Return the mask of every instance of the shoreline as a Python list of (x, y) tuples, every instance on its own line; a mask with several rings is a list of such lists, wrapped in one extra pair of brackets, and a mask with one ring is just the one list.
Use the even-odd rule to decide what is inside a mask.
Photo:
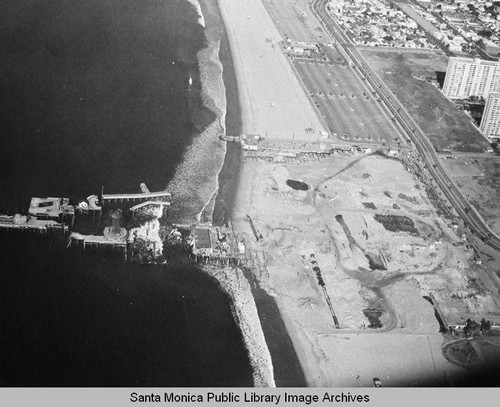
[[(270, 363), (274, 374), (273, 385), (282, 386), (302, 387), (306, 385), (304, 374), (294, 347), (275, 299), (260, 287), (247, 283), (253, 306), (248, 309), (250, 317), (255, 317), (254, 313), (255, 307), (258, 315), (257, 322), (263, 331), (266, 349), (272, 360), (264, 363)], [(219, 51), (219, 58), (223, 66), (223, 77), (226, 93), (227, 110), (225, 120), (226, 134), (237, 135), (241, 134), (244, 123), (238, 77), (233, 58), (229, 35), (220, 7), (219, 0), (202, 0), (202, 7), (207, 7), (207, 2), (214, 3), (222, 28)], [(219, 185), (212, 218), (212, 222), (217, 225), (222, 225), (231, 220), (236, 202), (239, 186), (242, 157), (240, 145), (236, 143), (228, 142), (223, 166), (219, 174)], [(248, 271), (244, 269), (240, 278), (250, 281)], [(244, 311), (243, 316), (248, 313)]]
[(247, 2), (240, 0), (218, 0), (222, 18), (226, 22), (225, 26), (233, 54), (235, 70), (238, 83), (242, 85), (239, 90), (242, 119), (242, 132), (246, 134), (255, 134), (267, 139), (317, 141), (324, 127), (312, 105), (306, 97), (303, 89), (287, 58), (281, 49), (284, 39), (277, 29), (261, 1)]
[[(242, 157), (240, 144), (233, 142), (226, 142), (226, 152), (223, 166), (219, 174), (219, 188), (215, 202), (214, 210), (212, 214), (212, 223), (216, 225), (222, 225), (227, 224), (228, 220), (232, 218), (232, 214), (237, 191)], [(242, 125), (241, 106), (239, 98), (238, 84), (234, 67), (233, 59), (227, 35), (227, 31), (223, 29), (220, 46), (219, 57), (223, 66), (223, 80), (225, 84), (227, 105), (225, 122), (226, 130), (226, 136), (239, 136), (242, 131)], [(219, 17), (223, 25), (222, 18), (219, 11)]]
[[(296, 353), (275, 300), (264, 290), (249, 283), (247, 270), (236, 269), (230, 274), (222, 270), (217, 272), (207, 267), (206, 272), (218, 280), (221, 287), (230, 297), (234, 305), (234, 313), (235, 321), (240, 327), (244, 340), (247, 345), (254, 374), (255, 385), (268, 387), (283, 386), (306, 386), (306, 381)], [(219, 27), (217, 34), (219, 38), (218, 56), (221, 63), (226, 101), (225, 128), (226, 134), (239, 135), (243, 126), (241, 99), (238, 80), (227, 30), (219, 6), (218, 0), (201, 0), (201, 9), (207, 22), (207, 30), (215, 30), (214, 26)], [(219, 173), (216, 193), (207, 205), (214, 205), (211, 209), (212, 223), (221, 225), (226, 223), (231, 219), (237, 197), (242, 159), (240, 146), (236, 143), (226, 143), (226, 150), (223, 164)], [(235, 283), (246, 289), (240, 292), (234, 290)], [(212, 40), (208, 32), (207, 39)]]
[[(363, 387), (371, 385), (373, 376), (384, 380), (384, 385), (425, 385), (435, 380), (436, 383), (446, 374), (448, 378), (460, 373), (443, 359), (438, 357), (442, 340), (431, 309), (427, 306), (421, 315), (412, 313), (415, 308), (420, 309), (420, 301), (426, 301), (417, 295), (413, 298), (419, 307), (412, 307), (412, 303), (406, 309), (409, 328), (401, 333), (396, 327), (395, 332), (365, 335), (362, 328), (365, 322), (362, 310), (366, 304), (360, 284), (344, 273), (333, 243), (340, 241), (329, 229), (338, 226), (330, 221), (344, 202), (331, 204), (334, 198), (317, 206), (310, 192), (292, 191), (286, 180), (299, 180), (308, 184), (317, 184), (332, 171), (332, 166), (339, 165), (337, 157), (325, 158), (324, 162), (307, 161), (300, 168), (291, 163), (272, 164), (257, 160), (242, 162), (232, 220), (239, 239), (245, 238), (246, 255), (254, 265), (245, 271), (248, 280), (259, 288), (251, 291), (258, 304), (257, 290), (260, 288), (273, 301), (302, 372), (304, 385), (313, 387)], [(233, 53), (242, 106), (243, 133), (265, 135), (266, 139), (295, 138), (306, 141), (318, 138), (314, 130), (302, 135), (303, 129), (318, 130), (318, 116), (312, 111), (308, 95), (295, 83), (297, 79), (288, 62), (276, 46), (281, 37), (261, 1), (245, 2), (244, 0), (218, 0)], [(342, 326), (351, 327), (354, 323), (359, 331), (338, 331), (333, 323), (330, 296)], [(324, 272), (320, 282), (311, 272), (313, 263), (308, 264), (305, 257), (315, 255)], [(276, 385), (283, 385), (275, 362)], [(432, 327), (422, 331), (420, 321), (430, 322)], [(247, 218), (252, 216), (255, 226), (252, 231)], [(394, 353), (394, 362), (383, 364)], [(379, 237), (378, 225), (370, 225)], [(345, 201), (348, 206), (350, 196), (347, 191)], [(291, 369), (282, 373), (285, 376), (292, 374)], [(357, 264), (347, 262), (348, 267), (357, 267)], [(358, 215), (352, 215), (358, 227)], [(357, 253), (350, 256), (358, 262)], [(408, 365), (416, 365), (415, 369), (408, 369)], [(407, 350), (416, 349), (410, 356)], [(256, 228), (263, 238), (259, 240)], [(335, 188), (328, 188), (328, 191), (335, 191)]]
[[(225, 133), (226, 104), (224, 84), (222, 78), (222, 65), (219, 60), (219, 43), (218, 34), (209, 22), (208, 27), (204, 28), (206, 39), (206, 46), (197, 53), (197, 60), (199, 79), (194, 77), (194, 84), (185, 92), (199, 92), (201, 99), (201, 106), (192, 106), (192, 121), (196, 123), (198, 119), (198, 114), (206, 109), (213, 114), (214, 118), (206, 127), (201, 128), (193, 138), (191, 143), (186, 149), (182, 159), (166, 188), (175, 197), (177, 204), (172, 207), (171, 218), (174, 223), (191, 224), (201, 222), (209, 222), (218, 188), (218, 175), (222, 167), (226, 151), (226, 144), (220, 139)], [(201, 7), (196, 5), (197, 1), (189, 0), (190, 4), (198, 14), (203, 14)], [(199, 15), (198, 24), (205, 23), (205, 16)]]
[[(217, 114), (217, 118), (209, 127), (218, 126), (219, 135), (225, 135), (227, 129), (232, 132), (241, 130), (241, 119), (238, 103), (238, 95), (235, 79), (227, 85), (228, 76), (234, 75), (233, 68), (225, 35), (225, 31), (216, 0), (202, 0), (199, 8), (195, 7), (203, 13), (203, 21), (208, 22), (205, 31), (208, 42), (208, 47), (199, 53), (200, 77), (205, 106)], [(240, 269), (228, 269), (205, 266), (200, 269), (215, 279), (221, 288), (229, 297), (232, 303), (234, 321), (239, 328), (246, 347), (253, 372), (254, 387), (275, 387), (275, 381), (272, 360), (259, 317), (258, 309), (248, 281)], [(239, 146), (235, 145), (228, 146), (217, 137), (217, 141), (224, 145), (224, 155), (221, 161), (219, 169), (215, 174), (215, 189), (197, 216), (197, 220), (211, 223), (212, 215), (220, 210), (221, 203), (232, 205), (236, 191), (239, 165)], [(220, 69), (220, 88), (224, 90), (223, 94), (217, 95), (218, 99), (214, 104), (214, 88), (204, 82), (203, 72), (206, 68), (203, 53), (210, 53), (209, 61)], [(204, 157), (214, 162), (213, 157)]]

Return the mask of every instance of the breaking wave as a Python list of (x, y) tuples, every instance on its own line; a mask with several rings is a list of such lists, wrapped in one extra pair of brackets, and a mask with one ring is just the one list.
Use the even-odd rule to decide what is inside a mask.
[[(226, 153), (226, 143), (220, 139), (225, 137), (226, 99), (226, 91), (223, 79), (223, 66), (219, 59), (220, 39), (209, 41), (208, 47), (198, 53), (201, 87), (201, 94), (203, 105), (217, 115), (216, 119), (205, 128), (201, 134), (195, 136), (191, 145), (187, 148), (183, 158), (167, 188), (173, 195), (172, 215), (177, 223), (191, 224), (202, 221), (207, 222), (211, 221), (219, 186), (218, 181)], [(275, 383), (271, 356), (265, 340), (254, 299), (248, 282), (240, 269), (233, 269), (205, 266), (202, 269), (216, 279), (232, 301), (232, 314), (241, 331), (248, 353), (253, 372), (254, 385), (260, 387), (275, 387)], [(203, 16), (197, 0), (187, 0), (196, 7), (200, 16)], [(204, 27), (204, 19), (201, 23)]]
[(208, 47), (198, 53), (201, 87), (201, 93), (203, 105), (216, 114), (217, 118), (205, 128), (202, 133), (194, 137), (193, 142), (187, 148), (182, 161), (176, 170), (173, 178), (166, 189), (172, 193), (175, 200), (173, 205), (172, 212), (177, 222), (189, 224), (200, 221), (210, 222), (218, 189), (218, 177), (223, 165), (226, 149), (225, 142), (220, 140), (225, 134), (226, 98), (222, 73), (223, 68), (219, 58), (220, 41), (215, 42), (211, 41)]
[(205, 21), (204, 17), (200, 4), (198, 0), (187, 0), (189, 3), (193, 5), (197, 12), (199, 17), (198, 18), (198, 22), (201, 26), (205, 27)]

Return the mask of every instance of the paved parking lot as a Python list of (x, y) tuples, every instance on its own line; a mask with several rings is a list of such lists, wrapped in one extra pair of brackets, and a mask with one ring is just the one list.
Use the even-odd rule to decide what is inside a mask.
[(296, 1), (285, 0), (263, 0), (263, 4), (280, 32), (289, 38), (294, 41), (306, 41), (315, 42), (324, 41), (328, 36), (323, 30), (317, 20), (313, 18), (310, 11), (307, 6)]
[(314, 62), (307, 62), (303, 60), (295, 60), (294, 65), (305, 86), (332, 134), (345, 141), (356, 143), (372, 143), (377, 145), (396, 146), (399, 139), (398, 131), (388, 117), (377, 97), (367, 88), (348, 64), (337, 63), (333, 64), (325, 64)]
[(377, 96), (372, 94), (372, 90), (362, 80), (357, 72), (344, 59), (305, 4), (297, 1), (263, 0), (265, 7), (282, 35), (296, 41), (315, 42), (320, 43), (328, 58), (328, 62), (295, 58), (291, 59), (297, 73), (304, 85), (305, 89), (330, 132), (339, 142), (355, 144), (372, 144), (375, 148), (381, 146), (397, 148), (397, 140), (404, 146), (407, 142), (399, 137), (399, 132), (390, 119), (390, 115), (385, 111)]

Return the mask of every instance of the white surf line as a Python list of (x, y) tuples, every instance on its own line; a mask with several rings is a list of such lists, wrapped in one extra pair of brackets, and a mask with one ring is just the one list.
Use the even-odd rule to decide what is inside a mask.
[[(220, 46), (220, 41), (212, 39), (208, 48), (201, 50), (198, 55), (200, 71), (201, 97), (203, 105), (215, 113), (217, 117), (202, 133), (194, 137), (191, 145), (187, 148), (182, 161), (177, 168), (174, 176), (168, 187), (179, 200), (187, 200), (193, 210), (188, 212), (189, 219), (182, 219), (189, 222), (199, 221), (203, 212), (207, 210), (214, 192), (218, 187), (218, 177), (223, 165), (226, 151), (226, 145), (218, 139), (226, 129), (224, 128), (226, 108), (225, 89), (222, 76), (222, 65), (218, 57)], [(202, 177), (203, 183), (196, 186), (189, 185), (189, 181)]]
[[(233, 316), (242, 334), (252, 367), (254, 385), (258, 387), (275, 387), (274, 373), (271, 356), (265, 338), (249, 283), (240, 269), (216, 269), (205, 266), (204, 269), (217, 280), (223, 289), (231, 299)], [(221, 41), (219, 39), (214, 46), (208, 58), (209, 62), (213, 62), (218, 69), (215, 80), (218, 86), (214, 87), (210, 80), (210, 70), (208, 65), (200, 64), (200, 76), (202, 87), (202, 94), (210, 98), (218, 111), (218, 131), (222, 131), (222, 136), (226, 134), (225, 121), (227, 110), (226, 87), (223, 78), (223, 71), (224, 67), (219, 58)], [(215, 181), (215, 188), (210, 197), (196, 217), (199, 222), (206, 208), (214, 201), (219, 189), (219, 176), (224, 164), (225, 160), (222, 160)], [(217, 125), (215, 121), (209, 128), (213, 129)], [(226, 146), (224, 142), (224, 158), (226, 153)], [(221, 92), (214, 92), (218, 88)]]
[[(218, 176), (217, 178), (216, 182), (216, 186), (212, 194), (201, 210), (196, 216), (196, 220), (198, 223), (201, 222), (201, 217), (202, 217), (205, 210), (212, 201), (212, 198), (213, 200), (215, 195), (215, 198), (218, 192), (219, 188)], [(208, 216), (210, 217), (213, 215), (211, 214)], [(213, 210), (212, 208), (212, 212), (213, 214)]]
[[(210, 59), (220, 70), (220, 78), (219, 82), (221, 91), (219, 101), (215, 100), (211, 94), (212, 99), (220, 112), (218, 119), (220, 128), (222, 132), (222, 136), (226, 136), (226, 131), (225, 122), (227, 111), (226, 87), (223, 78), (224, 67), (220, 60), (220, 49), (221, 41), (219, 40), (216, 47), (214, 49)], [(215, 189), (201, 210), (196, 217), (196, 218), (199, 223), (206, 209), (216, 198), (220, 187), (219, 182), (220, 173), (225, 163), (225, 158), (221, 163), (219, 170), (218, 169), (215, 184)], [(205, 90), (202, 81), (202, 87), (205, 95), (210, 95), (209, 89)], [(227, 147), (225, 144), (224, 149), (224, 158), (227, 151)], [(214, 207), (212, 207), (212, 213), (208, 214), (210, 218), (212, 218)]]
[(198, 18), (198, 23), (203, 27), (205, 27), (205, 19), (202, 11), (201, 6), (198, 0), (187, 0), (190, 4), (194, 6), (195, 10), (196, 10), (199, 17)]

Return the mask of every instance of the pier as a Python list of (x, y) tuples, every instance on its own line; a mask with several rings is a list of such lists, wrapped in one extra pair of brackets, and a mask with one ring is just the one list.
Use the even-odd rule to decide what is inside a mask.
[(196, 262), (205, 264), (212, 263), (226, 265), (238, 265), (245, 260), (245, 246), (244, 242), (240, 242), (231, 227), (194, 226), (180, 225), (173, 225), (167, 241), (167, 245), (175, 245), (182, 244), (187, 249), (190, 259)]
[[(316, 161), (323, 157), (329, 156), (333, 154), (368, 154), (373, 152), (375, 146), (371, 143), (367, 143), (359, 142), (355, 144), (342, 143), (335, 139), (337, 134), (330, 135), (329, 133), (322, 131), (316, 140), (302, 140), (300, 136), (283, 139), (271, 137), (272, 138), (264, 137), (258, 134), (242, 134), (239, 136), (225, 136), (222, 140), (240, 143), (242, 152), (244, 158), (255, 159), (259, 159), (276, 162), (301, 162)], [(391, 155), (397, 155), (402, 152), (407, 152), (408, 148), (398, 146), (398, 150), (377, 147), (376, 150)]]
[(65, 238), (67, 249), (116, 252), (126, 261), (151, 262), (166, 262), (165, 255), (176, 246), (183, 248), (191, 261), (227, 265), (239, 265), (247, 260), (245, 241), (239, 241), (232, 227), (213, 227), (209, 225), (169, 225), (159, 219), (165, 219), (171, 206), (172, 194), (165, 191), (151, 192), (143, 182), (140, 186), (140, 193), (91, 195), (74, 206), (69, 204), (69, 199), (52, 197), (42, 198), (32, 197), (27, 215), (17, 214), (13, 216), (0, 215), (0, 230), (10, 230), (31, 231), (38, 233), (45, 233), (55, 231)]
[(324, 137), (312, 142), (298, 140), (278, 139), (260, 139), (256, 142), (252, 143), (251, 148), (246, 147), (242, 144), (243, 156), (247, 159), (260, 159), (275, 162), (292, 162), (300, 163), (312, 161), (316, 161), (324, 157), (334, 154), (346, 154), (350, 155), (357, 154), (367, 154), (372, 153), (372, 146), (361, 144), (354, 145), (346, 144), (340, 144)]
[(37, 219), (17, 214), (13, 216), (0, 215), (0, 230), (14, 230), (45, 234), (49, 232), (56, 232), (67, 233), (69, 229), (68, 225), (51, 220), (37, 220)]
[(125, 261), (127, 261), (127, 243), (126, 239), (119, 240), (115, 239), (110, 239), (106, 236), (84, 235), (79, 233), (73, 232), (69, 236), (67, 244), (67, 248), (73, 247), (80, 248), (84, 250), (92, 249), (90, 250), (110, 249), (109, 250), (121, 253)]
[(151, 192), (145, 184), (141, 183), (139, 193), (90, 195), (75, 206), (70, 204), (69, 198), (49, 197), (33, 197), (27, 210), (27, 214), (5, 215), (0, 215), (0, 231), (18, 231), (40, 233), (57, 232), (66, 239), (66, 246), (84, 250), (93, 249), (101, 249), (120, 252), (127, 261), (129, 249), (137, 250), (137, 238), (142, 242), (141, 250), (148, 250), (152, 246), (161, 254), (162, 242), (159, 233), (159, 226), (158, 219), (167, 216), (171, 203), (172, 194), (166, 191)]
[(171, 205), (172, 194), (166, 191), (151, 192), (145, 184), (141, 182), (140, 187), (141, 193), (125, 194), (101, 194), (100, 201), (103, 208), (117, 207), (127, 209), (133, 213), (144, 211), (148, 209), (148, 207), (156, 207), (161, 206), (163, 217), (167, 217), (169, 209)]
[(171, 193), (164, 191), (159, 192), (152, 192), (132, 194), (102, 194), (101, 198), (103, 206), (107, 204), (126, 203), (141, 203), (147, 201), (159, 201), (170, 202), (171, 198)]
[(74, 222), (75, 210), (74, 206), (70, 205), (68, 198), (49, 197), (45, 198), (33, 197), (29, 206), (27, 215), (16, 214), (12, 216), (4, 215), (0, 215), (0, 230), (15, 230), (39, 233), (56, 232), (67, 233), (73, 225)]

